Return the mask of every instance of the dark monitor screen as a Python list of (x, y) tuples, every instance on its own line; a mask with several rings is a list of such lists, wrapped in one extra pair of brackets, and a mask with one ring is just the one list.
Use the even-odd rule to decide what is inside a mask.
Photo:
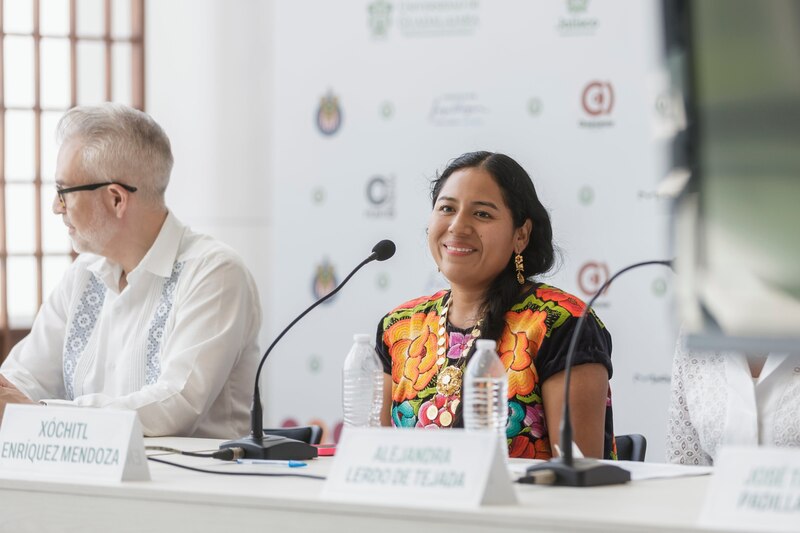
[(664, 0), (667, 49), (674, 90), (683, 102), (687, 126), (675, 138), (675, 165), (688, 169), (689, 180), (674, 207), (674, 235), (677, 261), (679, 310), (692, 347), (702, 348), (800, 352), (800, 0)]

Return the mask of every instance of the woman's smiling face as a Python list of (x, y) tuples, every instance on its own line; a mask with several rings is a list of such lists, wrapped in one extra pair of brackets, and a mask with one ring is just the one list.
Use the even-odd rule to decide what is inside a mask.
[(486, 289), (500, 272), (507, 267), (513, 253), (522, 251), (527, 245), (529, 233), (529, 223), (515, 229), (512, 214), (505, 201), (500, 187), (487, 171), (479, 167), (471, 167), (453, 172), (443, 185), (435, 202), (428, 226), (428, 243), (434, 259), (443, 275), (453, 284), (472, 289)]

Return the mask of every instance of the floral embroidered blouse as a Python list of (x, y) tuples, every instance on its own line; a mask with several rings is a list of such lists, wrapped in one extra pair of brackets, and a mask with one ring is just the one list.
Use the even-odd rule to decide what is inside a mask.
[[(534, 284), (521, 293), (519, 299), (506, 314), (506, 326), (497, 343), (499, 356), (507, 370), (509, 410), (507, 435), (510, 457), (550, 459), (551, 446), (542, 403), (541, 386), (548, 378), (564, 370), (566, 354), (573, 328), (586, 305), (580, 299), (557, 288), (542, 284)], [(379, 323), (376, 344), (385, 372), (392, 376), (392, 425), (396, 427), (440, 428), (461, 425), (460, 390), (454, 393), (440, 386), (437, 393), (437, 378), (450, 374), (444, 369), (455, 366), (461, 368), (466, 364), (466, 348), (471, 332), (446, 325), (446, 357), (437, 356), (439, 320), (450, 293), (443, 290), (435, 294), (406, 302), (387, 314)], [(593, 320), (587, 320), (583, 327), (574, 356), (574, 364), (595, 363), (604, 364), (611, 378), (611, 337), (599, 318), (592, 313)], [(610, 389), (606, 404), (604, 457), (616, 459)]]

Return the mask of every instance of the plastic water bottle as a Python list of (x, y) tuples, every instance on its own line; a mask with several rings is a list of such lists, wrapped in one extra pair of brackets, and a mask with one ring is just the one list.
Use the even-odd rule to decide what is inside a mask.
[(508, 415), (508, 382), (505, 368), (497, 354), (495, 341), (486, 339), (476, 341), (476, 351), (466, 368), (466, 374), (464, 382), (464, 424), (466, 430), (491, 430), (497, 433), (503, 444), (502, 448), (507, 455), (506, 436), (506, 430)]
[(379, 427), (383, 393), (383, 369), (376, 352), (371, 343), (371, 336), (364, 334), (355, 334), (354, 343), (345, 359), (343, 370), (343, 411), (345, 427)]

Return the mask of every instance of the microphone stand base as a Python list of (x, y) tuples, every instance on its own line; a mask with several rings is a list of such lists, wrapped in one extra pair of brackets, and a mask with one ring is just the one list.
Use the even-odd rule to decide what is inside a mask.
[(550, 461), (535, 465), (526, 469), (526, 475), (519, 479), (520, 483), (534, 484), (541, 483), (563, 486), (583, 487), (608, 485), (625, 483), (631, 480), (630, 472), (620, 467), (594, 459), (580, 458), (573, 459), (572, 464), (566, 464), (561, 457)]
[(318, 456), (317, 448), (301, 441), (274, 435), (265, 435), (259, 439), (251, 435), (240, 439), (228, 441), (221, 444), (219, 449), (232, 448), (242, 448), (244, 452), (244, 458), (255, 459), (300, 460), (314, 459)]

